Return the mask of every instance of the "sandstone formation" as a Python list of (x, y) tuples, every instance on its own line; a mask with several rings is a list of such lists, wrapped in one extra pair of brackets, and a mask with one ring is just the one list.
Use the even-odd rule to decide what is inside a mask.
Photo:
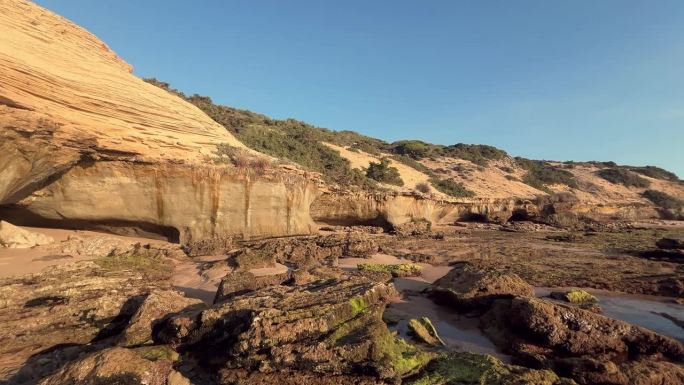
[(30, 248), (35, 246), (52, 244), (54, 242), (53, 238), (43, 234), (31, 232), (20, 228), (4, 221), (0, 221), (0, 246), (10, 248)]
[(57, 224), (61, 226), (137, 229), (163, 235), (169, 239), (186, 243), (225, 235), (262, 236), (306, 234), (316, 229), (308, 214), (308, 207), (315, 197), (314, 184), (295, 170), (271, 172), (271, 177), (262, 177), (245, 170), (237, 170), (231, 165), (212, 165), (217, 145), (223, 143), (244, 148), (225, 128), (213, 121), (198, 109), (178, 97), (145, 82), (131, 74), (131, 67), (94, 36), (76, 25), (34, 4), (17, 0), (2, 0), (0, 8), (0, 205), (15, 205), (3, 215), (39, 224)]

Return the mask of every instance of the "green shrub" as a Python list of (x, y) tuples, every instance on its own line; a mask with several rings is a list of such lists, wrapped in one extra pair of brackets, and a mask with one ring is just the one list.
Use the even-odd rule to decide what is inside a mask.
[(437, 146), (420, 141), (416, 140), (406, 140), (402, 141), (399, 141), (392, 143), (392, 150), (395, 154), (407, 156), (413, 159), (418, 160), (430, 156), (435, 150), (439, 146)]
[(431, 190), (429, 184), (425, 183), (417, 183), (415, 187), (417, 191), (425, 194), (429, 193)]
[[(367, 147), (371, 145), (381, 146), (384, 142), (348, 131), (337, 132), (315, 127), (293, 119), (277, 120), (253, 112), (215, 104), (211, 98), (195, 94), (188, 96), (170, 87), (168, 83), (162, 82), (155, 79), (143, 79), (148, 82), (177, 95), (198, 107), (215, 121), (222, 125), (248, 147), (268, 155), (293, 162), (305, 168), (321, 173), (327, 181), (349, 186), (356, 186), (371, 190), (378, 185), (367, 178), (361, 173), (351, 169), (349, 162), (336, 151), (326, 146), (321, 142), (330, 142), (340, 145), (363, 144)], [(219, 156), (224, 153), (236, 162), (242, 165), (246, 159), (239, 159), (228, 147), (218, 149)], [(262, 163), (254, 163), (257, 170), (262, 169)]]
[(684, 202), (666, 193), (660, 191), (654, 190), (647, 190), (642, 193), (643, 197), (647, 199), (653, 203), (657, 206), (665, 209), (680, 210), (684, 207)]
[(457, 182), (450, 179), (442, 179), (435, 177), (431, 177), (430, 181), (434, 188), (441, 192), (453, 197), (474, 197), (475, 193), (464, 186), (463, 183)]
[(595, 173), (602, 178), (614, 184), (620, 184), (629, 187), (645, 188), (650, 186), (650, 182), (647, 180), (628, 170), (621, 168), (608, 168), (600, 170)]
[(370, 163), (366, 171), (366, 177), (382, 183), (385, 183), (399, 186), (403, 186), (404, 183), (397, 168), (390, 166), (389, 159), (381, 159), (380, 163), (372, 162)]
[(646, 166), (644, 167), (629, 167), (630, 170), (652, 178), (657, 179), (676, 182), (680, 180), (677, 175), (671, 172), (661, 168), (654, 166)]
[(495, 147), (486, 145), (480, 145), (459, 143), (457, 144), (444, 147), (441, 152), (443, 156), (445, 156), (467, 160), (481, 166), (485, 166), (492, 160), (502, 159), (508, 156), (506, 152)]
[(573, 188), (578, 188), (578, 183), (573, 174), (566, 170), (556, 168), (544, 161), (533, 160), (517, 157), (516, 161), (519, 166), (527, 171), (521, 182), (551, 194), (552, 192), (546, 185), (563, 184)]

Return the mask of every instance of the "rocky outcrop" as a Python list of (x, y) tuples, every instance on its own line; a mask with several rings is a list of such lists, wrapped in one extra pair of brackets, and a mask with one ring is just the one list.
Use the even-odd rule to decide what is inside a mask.
[(350, 257), (367, 258), (378, 251), (378, 243), (366, 233), (358, 232), (346, 232), (327, 235), (303, 237), (271, 239), (260, 241), (244, 242), (242, 249), (233, 254), (231, 258), (236, 267), (241, 267), (246, 269), (272, 266), (274, 262), (302, 268), (322, 264), (328, 266), (336, 266), (338, 258)]
[(35, 246), (53, 244), (54, 240), (52, 237), (42, 234), (29, 231), (15, 226), (5, 221), (0, 221), (0, 246), (10, 248), (30, 248)]
[(675, 340), (662, 336), (643, 328), (574, 307), (554, 303), (534, 298), (515, 298), (496, 301), (489, 312), (481, 319), (481, 327), (504, 349), (515, 356), (518, 361), (532, 367), (552, 368), (559, 374), (570, 376), (581, 384), (679, 384), (684, 377), (684, 368), (668, 361), (681, 362), (684, 358), (684, 346)]
[[(151, 279), (131, 265), (109, 269), (92, 262), (79, 262), (74, 264), (54, 267), (42, 273), (0, 280), (0, 361), (0, 379), (11, 379), (10, 383), (30, 382), (51, 373), (64, 363), (96, 348), (98, 342), (121, 332), (136, 313), (150, 293), (158, 292), (158, 296), (167, 298), (166, 292), (171, 290), (168, 281), (161, 279)], [(162, 263), (160, 260), (149, 268), (159, 270)]]
[(534, 297), (534, 288), (514, 273), (506, 273), (491, 269), (479, 269), (466, 262), (458, 264), (443, 277), (435, 281), (430, 295), (439, 303), (461, 310), (470, 310), (487, 308), (497, 299), (503, 298), (526, 297)]
[(221, 280), (213, 303), (219, 303), (233, 298), (237, 296), (274, 285), (279, 285), (291, 280), (293, 276), (292, 272), (261, 276), (256, 276), (252, 273), (248, 271), (237, 271), (227, 275)]
[(248, 369), (262, 373), (272, 373), (291, 370), (335, 376), (364, 373), (379, 379), (395, 379), (420, 368), (432, 356), (391, 335), (381, 318), (386, 302), (397, 293), (391, 285), (373, 282), (359, 276), (350, 275), (330, 280), (323, 280), (300, 286), (272, 286), (242, 295), (216, 305), (212, 309), (174, 316), (161, 325), (155, 335), (155, 341), (168, 344), (193, 356), (205, 365), (221, 370)]
[(123, 346), (137, 346), (152, 342), (152, 331), (156, 324), (160, 323), (167, 316), (186, 310), (204, 307), (202, 301), (197, 299), (188, 298), (178, 292), (169, 290), (167, 291), (159, 291), (153, 292), (147, 295), (129, 321), (127, 326), (120, 336), (119, 344)]

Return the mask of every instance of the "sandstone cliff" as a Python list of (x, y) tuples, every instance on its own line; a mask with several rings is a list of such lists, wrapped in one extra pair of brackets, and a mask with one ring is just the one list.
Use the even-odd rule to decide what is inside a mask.
[(309, 233), (314, 229), (307, 211), (313, 196), (312, 184), (294, 170), (276, 170), (268, 176), (252, 175), (225, 164), (213, 165), (211, 160), (218, 144), (225, 143), (235, 147), (245, 147), (225, 129), (191, 104), (132, 75), (132, 68), (96, 37), (65, 19), (29, 2), (14, 0), (0, 0), (0, 204), (9, 205), (19, 220), (60, 221), (65, 225), (96, 223), (112, 226), (141, 227), (183, 240), (198, 239), (231, 234), (266, 236)]

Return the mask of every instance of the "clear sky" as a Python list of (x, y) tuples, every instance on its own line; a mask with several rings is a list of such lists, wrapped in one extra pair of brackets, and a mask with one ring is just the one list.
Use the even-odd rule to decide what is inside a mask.
[(627, 0), (447, 0), (441, 1), (375, 0), (270, 0), (210, 1), (132, 0), (106, 1), (78, 0), (41, 0), (37, 2), (95, 33), (135, 68), (136, 75), (164, 80), (183, 91), (211, 96), (217, 102), (282, 118), (290, 117), (335, 130), (349, 129), (390, 141), (410, 138), (445, 144), (463, 142), (495, 145), (515, 155), (539, 159), (578, 160), (607, 160), (636, 165), (652, 164), (670, 169), (684, 178), (684, 0)]

